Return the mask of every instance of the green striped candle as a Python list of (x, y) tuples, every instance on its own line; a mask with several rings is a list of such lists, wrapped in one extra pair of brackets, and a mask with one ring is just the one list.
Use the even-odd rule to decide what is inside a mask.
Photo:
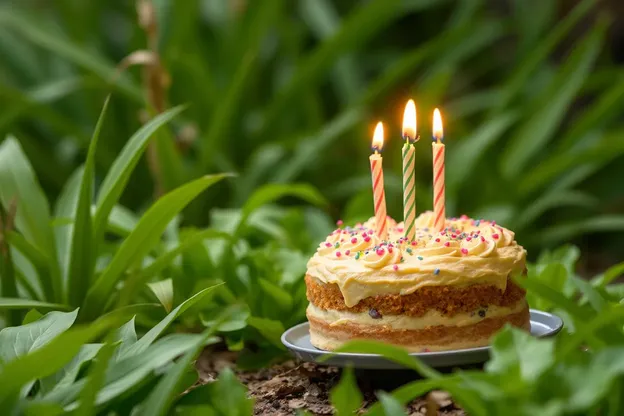
[(410, 241), (415, 240), (415, 224), (416, 214), (415, 191), (415, 147), (413, 143), (417, 140), (416, 125), (416, 110), (414, 101), (410, 99), (407, 104), (405, 109), (403, 121), (403, 136), (406, 141), (402, 149), (403, 173), (403, 188), (404, 222), (405, 237)]

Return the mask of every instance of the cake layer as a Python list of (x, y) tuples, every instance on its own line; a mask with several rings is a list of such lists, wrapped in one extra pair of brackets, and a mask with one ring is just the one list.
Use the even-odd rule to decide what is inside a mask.
[(306, 275), (307, 296), (309, 301), (318, 308), (359, 313), (363, 312), (368, 313), (373, 309), (382, 316), (391, 315), (421, 316), (428, 312), (433, 310), (445, 315), (452, 316), (459, 313), (470, 313), (488, 305), (500, 307), (512, 307), (525, 297), (525, 291), (508, 278), (504, 292), (495, 286), (487, 285), (452, 286), (431, 286), (423, 287), (412, 293), (406, 295), (390, 294), (382, 294), (361, 299), (357, 304), (351, 306), (346, 304), (342, 292), (336, 284), (326, 284), (321, 282), (309, 275)]
[(354, 306), (361, 300), (372, 296), (388, 294), (407, 295), (425, 287), (442, 286), (489, 285), (505, 291), (508, 276), (522, 273), (525, 269), (526, 251), (515, 241), (513, 232), (493, 222), (466, 218), (448, 219), (442, 231), (434, 231), (430, 226), (431, 213), (423, 213), (416, 220), (416, 233), (413, 240), (408, 240), (404, 235), (403, 225), (388, 220), (390, 225), (388, 239), (380, 240), (375, 234), (374, 220), (354, 226), (336, 229), (320, 244), (315, 254), (307, 263), (307, 274), (326, 284), (337, 284), (347, 306)]
[(435, 310), (428, 311), (424, 315), (417, 317), (405, 315), (384, 315), (378, 314), (372, 315), (367, 312), (353, 313), (355, 312), (322, 309), (310, 304), (306, 312), (307, 316), (324, 322), (334, 327), (353, 324), (386, 327), (393, 329), (423, 329), (436, 326), (464, 326), (476, 324), (487, 318), (495, 318), (507, 316), (521, 311), (526, 308), (527, 302), (523, 299), (508, 307), (488, 306), (475, 311), (458, 313), (452, 316), (445, 315)]
[(526, 304), (519, 311), (508, 315), (486, 318), (472, 325), (454, 326), (433, 326), (420, 329), (395, 329), (381, 325), (366, 325), (351, 323), (340, 325), (333, 325), (309, 315), (311, 343), (318, 348), (325, 350), (334, 350), (349, 340), (358, 339), (370, 339), (384, 342), (404, 347), (411, 352), (438, 351), (487, 346), (491, 337), (495, 333), (507, 323), (530, 331), (529, 309)]

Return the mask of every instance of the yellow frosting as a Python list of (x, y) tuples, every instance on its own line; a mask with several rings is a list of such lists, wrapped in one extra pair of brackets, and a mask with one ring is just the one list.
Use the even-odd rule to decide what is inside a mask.
[(432, 232), (433, 216), (429, 210), (416, 218), (416, 239), (408, 242), (403, 236), (403, 224), (389, 220), (389, 241), (380, 241), (374, 234), (374, 217), (363, 224), (335, 230), (320, 244), (316, 254), (309, 260), (307, 274), (325, 283), (335, 283), (339, 286), (347, 306), (353, 306), (366, 297), (382, 294), (409, 294), (424, 286), (489, 284), (505, 290), (508, 275), (522, 272), (525, 267), (526, 250), (515, 241), (513, 232), (490, 221), (474, 220), (464, 216), (456, 219), (447, 219), (444, 232)]

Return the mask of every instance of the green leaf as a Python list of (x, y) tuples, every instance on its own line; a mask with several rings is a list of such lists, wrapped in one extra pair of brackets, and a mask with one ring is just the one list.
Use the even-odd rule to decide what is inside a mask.
[[(17, 208), (15, 222), (17, 228), (29, 242), (48, 257), (53, 266), (56, 262), (56, 250), (54, 238), (50, 226), (50, 211), (48, 202), (36, 178), (33, 170), (20, 145), (16, 139), (10, 136), (0, 144), (0, 200), (5, 208), (9, 205), (12, 199), (16, 198)], [(51, 301), (63, 301), (62, 287), (59, 274), (51, 270), (47, 278), (42, 282), (47, 299)]]
[(554, 49), (559, 45), (561, 41), (592, 8), (595, 4), (595, 0), (583, 0), (576, 5), (548, 34), (545, 38), (541, 40), (526, 58), (520, 64), (516, 66), (514, 71), (511, 75), (502, 90), (502, 95), (497, 107), (493, 110), (496, 111), (507, 106), (523, 88), (537, 67), (544, 62), (551, 52)]
[[(536, 278), (540, 283), (554, 291), (562, 294), (568, 277), (565, 267), (561, 264), (557, 263), (551, 263), (546, 266)], [(534, 308), (544, 310), (551, 310), (558, 305), (550, 301), (546, 298), (530, 291), (527, 296), (530, 305)]]
[(330, 392), (330, 401), (336, 411), (336, 415), (341, 416), (353, 415), (362, 405), (363, 397), (357, 385), (353, 370), (350, 366), (343, 371), (340, 381)]
[(264, 301), (270, 303), (272, 307), (276, 307), (285, 312), (288, 313), (291, 309), (293, 305), (293, 299), (291, 295), (286, 290), (271, 282), (265, 279), (260, 278), (258, 281), (259, 285), (266, 297)]
[(405, 409), (400, 402), (393, 398), (390, 394), (380, 391), (377, 395), (386, 416), (397, 416), (406, 415)]
[(28, 299), (6, 298), (0, 298), (0, 310), (17, 309), (23, 309), (36, 308), (45, 309), (66, 310), (70, 310), (71, 306), (38, 301)]
[[(85, 317), (92, 317), (103, 310), (106, 301), (112, 293), (115, 285), (129, 267), (140, 262), (148, 251), (158, 242), (167, 225), (186, 205), (207, 188), (229, 175), (222, 174), (205, 176), (180, 187), (162, 197), (146, 212), (130, 235), (124, 240), (114, 257), (88, 292), (84, 303), (83, 312)], [(140, 283), (140, 275), (133, 281), (128, 280), (124, 288), (125, 298), (128, 302), (134, 293), (137, 283)]]
[(124, 354), (127, 349), (132, 345), (137, 342), (137, 336), (135, 328), (135, 317), (132, 317), (132, 319), (124, 324), (114, 332), (111, 336), (111, 342), (118, 342), (120, 343), (119, 347), (115, 350), (114, 355), (114, 361), (118, 361), (120, 355)]
[(286, 350), (284, 346), (281, 342), (281, 336), (285, 330), (283, 324), (279, 321), (263, 318), (251, 316), (247, 320), (248, 325), (253, 327), (258, 330), (263, 337), (270, 341), (272, 345), (282, 350)]
[[(129, 394), (142, 385), (154, 371), (170, 363), (177, 357), (185, 353), (196, 344), (199, 336), (188, 334), (173, 334), (159, 340), (140, 354), (122, 359), (111, 364), (107, 369), (104, 387), (98, 392), (95, 404), (99, 406), (119, 397), (124, 394)], [(76, 401), (86, 382), (84, 378), (72, 385), (54, 392), (44, 397), (45, 400), (64, 403), (66, 412), (76, 408), (80, 404)], [(210, 339), (209, 342), (216, 342), (216, 339)]]
[(616, 279), (624, 274), (624, 261), (609, 268), (608, 270), (592, 279), (592, 284), (599, 287), (605, 287)]
[(84, 164), (74, 171), (64, 185), (56, 201), (54, 211), (53, 230), (57, 249), (59, 266), (64, 285), (67, 285), (67, 281), (70, 267), (70, 262), (72, 239), (74, 224), (73, 217), (75, 213), (78, 202), (78, 196), (80, 192), (82, 179), (84, 175)]
[(6, 364), (18, 358), (26, 355), (46, 345), (56, 337), (70, 328), (74, 322), (77, 316), (78, 310), (71, 312), (51, 312), (47, 314), (41, 319), (35, 322), (29, 324), (16, 327), (7, 327), (0, 331), (0, 363)]
[(150, 289), (162, 304), (166, 312), (170, 313), (173, 305), (174, 288), (172, 279), (166, 279), (161, 281), (147, 284)]
[(286, 86), (280, 89), (279, 95), (274, 98), (266, 112), (266, 116), (263, 125), (265, 131), (278, 124), (280, 118), (291, 101), (297, 99), (302, 89), (316, 85), (320, 75), (325, 73), (328, 66), (334, 64), (335, 60), (347, 51), (353, 50), (364, 43), (398, 16), (399, 0), (373, 0), (354, 10), (343, 22), (340, 28), (334, 35), (327, 39), (311, 53), (300, 61), (296, 71)]
[(0, 408), (5, 403), (12, 393), (18, 391), (24, 385), (31, 381), (48, 376), (59, 370), (78, 353), (82, 345), (90, 341), (116, 323), (114, 319), (104, 319), (95, 322), (86, 327), (70, 329), (50, 340), (47, 336), (49, 342), (35, 350), (31, 348), (31, 352), (5, 364), (0, 375)]
[(80, 396), (80, 406), (74, 414), (77, 416), (88, 416), (95, 413), (95, 403), (98, 391), (103, 387), (107, 368), (116, 349), (114, 344), (105, 344), (100, 348), (96, 358), (95, 363), (90, 370), (85, 384)]
[(158, 129), (178, 115), (184, 108), (182, 105), (171, 109), (157, 116), (144, 125), (129, 139), (119, 155), (115, 160), (104, 179), (98, 192), (94, 222), (93, 234), (96, 242), (101, 241), (105, 231), (111, 211), (118, 201), (127, 184), (131, 174), (147, 146), (149, 140)]
[[(51, 52), (54, 56), (58, 56), (81, 67), (98, 76), (108, 86), (111, 80), (118, 79), (116, 67), (100, 55), (87, 52), (87, 48), (81, 47), (60, 36), (56, 33), (52, 33), (48, 30), (43, 30), (39, 22), (28, 18), (10, 9), (0, 10), (0, 26), (4, 28), (10, 28), (34, 44)], [(112, 83), (121, 91), (138, 102), (143, 102), (143, 95), (139, 87), (129, 82), (127, 78)]]
[(620, 348), (608, 348), (597, 352), (595, 357), (586, 365), (579, 365), (568, 368), (564, 374), (565, 380), (564, 388), (570, 389), (569, 396), (566, 405), (566, 410), (571, 413), (583, 413), (604, 399), (616, 379), (624, 373), (624, 349)]
[(573, 301), (567, 298), (560, 292), (540, 282), (534, 278), (519, 278), (514, 280), (517, 284), (526, 289), (531, 293), (549, 301), (551, 304), (564, 310), (577, 319), (586, 319), (587, 315), (585, 311)]
[(103, 344), (85, 344), (80, 349), (77, 355), (66, 365), (62, 369), (51, 375), (45, 378), (41, 379), (39, 384), (41, 393), (46, 394), (56, 388), (62, 388), (71, 384), (74, 383), (80, 371), (84, 365), (92, 360), (98, 353), (102, 347)]
[(39, 311), (35, 309), (31, 309), (25, 316), (23, 320), (22, 325), (25, 325), (36, 321), (42, 318), (44, 316)]
[(453, 169), (449, 169), (448, 176), (448, 185), (454, 189), (467, 179), (479, 160), (484, 155), (486, 151), (518, 118), (517, 114), (513, 113), (504, 113), (497, 117), (488, 121), (476, 130), (468, 137), (459, 142), (453, 152), (449, 154), (449, 166), (453, 166)]
[(140, 273), (144, 278), (148, 278), (154, 276), (168, 266), (181, 254), (208, 239), (217, 239), (232, 240), (232, 236), (230, 234), (220, 231), (212, 229), (205, 229), (193, 233), (182, 241), (175, 247), (159, 256), (151, 263), (143, 269)]
[(533, 383), (546, 371), (555, 363), (554, 342), (552, 339), (538, 339), (529, 334), (524, 331), (510, 327), (506, 327), (493, 338), (491, 345), (491, 358), (485, 368), (487, 372), (504, 375), (509, 373), (519, 375), (526, 383)]
[[(447, 385), (456, 384), (456, 380), (452, 378), (448, 378), (444, 380), (438, 379), (430, 379), (414, 381), (404, 385), (394, 390), (391, 394), (392, 397), (400, 403), (405, 405), (412, 400), (427, 393), (428, 392), (436, 388), (445, 388), (441, 385)], [(368, 416), (383, 416), (385, 415), (382, 403), (378, 401), (371, 406), (365, 414)]]
[(129, 357), (142, 354), (167, 328), (170, 324), (187, 310), (196, 304), (215, 288), (221, 285), (216, 285), (205, 289), (188, 299), (173, 310), (161, 321), (151, 329), (139, 340), (120, 353), (119, 360)]
[(565, 116), (572, 101), (591, 69), (593, 63), (599, 54), (606, 26), (602, 24), (595, 27), (592, 31), (579, 45), (570, 56), (558, 76), (552, 87), (545, 91), (539, 105), (529, 119), (520, 128), (517, 134), (512, 137), (500, 160), (501, 170), (507, 179), (516, 176), (529, 164), (531, 159), (544, 148)]
[(91, 214), (91, 208), (93, 196), (93, 185), (95, 173), (95, 154), (100, 134), (110, 100), (110, 94), (105, 101), (94, 131), (89, 147), (86, 160), (74, 215), (74, 220), (67, 282), (68, 302), (73, 305), (80, 305), (84, 299), (91, 281), (95, 265), (95, 258), (97, 254), (93, 245), (93, 226)]
[[(207, 341), (215, 332), (218, 328), (218, 323), (202, 333), (194, 346), (180, 359), (176, 363), (159, 382), (144, 402), (138, 414), (139, 416), (166, 415), (176, 396), (177, 395), (185, 374), (189, 367), (192, 367), (192, 363), (200, 353)], [(218, 319), (218, 322), (222, 322), (224, 318), (228, 316), (229, 312), (227, 309)]]
[(209, 384), (206, 389), (209, 403), (220, 415), (237, 416), (247, 416), (253, 414), (254, 399), (248, 397), (246, 389), (244, 385), (240, 383), (231, 369), (227, 368), (221, 372), (217, 381)]
[(321, 206), (326, 205), (326, 201), (320, 193), (316, 189), (309, 185), (303, 184), (268, 184), (261, 187), (257, 190), (252, 195), (242, 207), (242, 217), (237, 228), (237, 234), (246, 223), (250, 215), (256, 210), (262, 206), (287, 196), (299, 198), (312, 204)]
[(557, 224), (547, 228), (542, 231), (535, 234), (531, 239), (545, 245), (568, 240), (577, 235), (584, 234), (602, 232), (614, 232), (624, 230), (624, 215), (604, 215), (591, 218), (575, 220), (570, 222)]
[(432, 378), (440, 378), (440, 373), (423, 363), (417, 358), (409, 355), (407, 351), (399, 347), (376, 341), (362, 340), (348, 341), (334, 352), (347, 352), (373, 354), (379, 354), (392, 361), (402, 365), (417, 372), (425, 377)]

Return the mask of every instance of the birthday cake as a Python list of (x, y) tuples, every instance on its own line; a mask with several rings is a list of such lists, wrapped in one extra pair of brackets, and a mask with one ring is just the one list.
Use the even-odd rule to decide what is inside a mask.
[(375, 218), (353, 227), (340, 227), (331, 233), (308, 262), (305, 280), (309, 305), (307, 310), (312, 344), (322, 350), (333, 350), (351, 339), (369, 339), (382, 341), (403, 347), (412, 352), (437, 351), (486, 346), (493, 334), (507, 323), (528, 330), (530, 326), (529, 313), (524, 290), (514, 283), (512, 276), (525, 274), (526, 250), (515, 241), (513, 232), (493, 222), (462, 217), (446, 219), (443, 230), (434, 232), (432, 212), (425, 212), (415, 220), (415, 238), (411, 241), (404, 237), (403, 225), (388, 218), (388, 238), (382, 241), (375, 235)]

